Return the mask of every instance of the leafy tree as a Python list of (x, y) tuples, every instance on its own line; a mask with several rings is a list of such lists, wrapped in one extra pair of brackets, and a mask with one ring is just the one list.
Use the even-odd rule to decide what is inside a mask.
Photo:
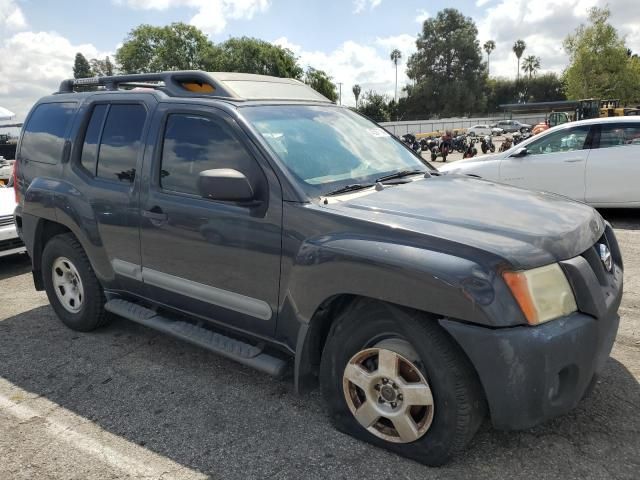
[(390, 120), (390, 116), (388, 107), (389, 103), (389, 99), (386, 95), (382, 95), (370, 90), (363, 95), (358, 109), (356, 110), (376, 122), (385, 122)]
[(262, 40), (246, 37), (231, 38), (217, 46), (217, 51), (213, 62), (213, 70), (239, 72), (259, 74), (300, 79), (303, 75), (303, 69), (298, 65), (294, 54), (289, 50)]
[(523, 60), (522, 67), (523, 71), (528, 74), (530, 80), (541, 67), (540, 58), (533, 55), (529, 55)]
[(407, 90), (409, 95), (407, 101), (402, 103), (406, 116), (414, 117), (445, 112), (449, 115), (455, 115), (483, 111), (485, 107), (484, 87), (485, 81), (485, 72), (475, 23), (456, 9), (445, 9), (437, 13), (436, 17), (426, 20), (416, 43), (417, 51), (409, 58), (407, 74), (416, 84)]
[(395, 49), (391, 52), (390, 57), (391, 61), (394, 63), (395, 67), (395, 95), (394, 97), (397, 102), (397, 88), (398, 82), (397, 80), (398, 64), (402, 57), (402, 53), (397, 49)]
[(338, 99), (338, 95), (336, 85), (332, 82), (330, 77), (323, 71), (314, 69), (309, 66), (304, 75), (304, 82), (312, 88), (334, 102)]
[(490, 72), (490, 57), (491, 53), (495, 50), (496, 46), (496, 45), (495, 41), (491, 40), (489, 40), (484, 43), (483, 47), (485, 51), (487, 54), (487, 73), (489, 76)]
[(356, 84), (352, 86), (352, 91), (354, 95), (356, 103), (356, 110), (358, 106), (358, 100), (361, 92), (361, 88), (360, 85)]
[(89, 63), (86, 58), (83, 54), (78, 52), (75, 57), (73, 69), (74, 78), (88, 78), (94, 76), (92, 71)]
[(114, 75), (114, 67), (108, 55), (104, 60), (94, 58), (89, 61), (93, 74), (97, 76), (110, 76)]
[(210, 70), (215, 56), (215, 48), (203, 32), (193, 26), (178, 22), (160, 27), (143, 24), (133, 29), (116, 53), (116, 59), (122, 73), (145, 73), (174, 70), (184, 70), (197, 69)]
[(589, 10), (589, 25), (581, 25), (574, 33), (567, 36), (564, 42), (564, 46), (570, 57), (570, 64), (564, 73), (564, 78), (568, 97), (572, 99), (591, 98), (616, 98), (626, 103), (640, 98), (640, 69), (637, 65), (637, 61), (628, 55), (628, 50), (616, 30), (609, 22), (610, 12), (607, 8), (601, 9), (594, 7)]
[(514, 44), (512, 48), (512, 49), (515, 54), (517, 58), (518, 63), (517, 74), (517, 80), (519, 80), (520, 76), (520, 60), (526, 48), (526, 43), (522, 40), (518, 39)]
[(563, 81), (555, 73), (551, 72), (530, 79), (523, 88), (522, 84), (515, 79), (495, 78), (489, 79), (486, 84), (487, 110), (490, 113), (502, 111), (498, 105), (512, 103), (516, 103), (521, 100), (528, 102), (544, 102), (565, 100), (564, 87)]

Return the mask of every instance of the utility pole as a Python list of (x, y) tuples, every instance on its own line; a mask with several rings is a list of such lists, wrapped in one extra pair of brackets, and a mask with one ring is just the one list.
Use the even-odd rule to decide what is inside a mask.
[(341, 88), (343, 83), (341, 82), (337, 82), (337, 84), (339, 87), (339, 105), (341, 105)]

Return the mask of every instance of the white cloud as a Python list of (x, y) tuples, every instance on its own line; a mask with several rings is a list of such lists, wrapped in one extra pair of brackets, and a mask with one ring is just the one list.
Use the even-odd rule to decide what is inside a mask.
[[(410, 54), (415, 52), (415, 38), (410, 35), (400, 35), (391, 37), (378, 38), (371, 44), (365, 45), (352, 41), (347, 41), (331, 52), (313, 51), (308, 51), (290, 41), (285, 37), (277, 39), (273, 43), (289, 49), (299, 58), (299, 64), (305, 68), (309, 66), (318, 69), (323, 70), (332, 77), (334, 82), (342, 82), (342, 103), (348, 105), (355, 105), (355, 99), (352, 93), (352, 85), (359, 84), (363, 92), (374, 90), (379, 93), (383, 93), (393, 97), (395, 86), (395, 69), (389, 57), (390, 51), (394, 48), (400, 49), (405, 60)], [(398, 66), (398, 93), (408, 80), (405, 73), (405, 61)]]
[(63, 79), (71, 77), (75, 54), (81, 51), (87, 58), (102, 57), (107, 53), (100, 52), (91, 44), (74, 45), (62, 36), (54, 32), (26, 32), (17, 33), (0, 43), (0, 97), (0, 105), (16, 113), (16, 120), (22, 120), (30, 108), (38, 99), (55, 91)]
[(265, 12), (270, 6), (271, 0), (114, 0), (118, 4), (125, 5), (131, 8), (147, 10), (166, 10), (170, 8), (187, 8), (197, 11), (188, 22), (208, 33), (219, 34), (225, 29), (228, 19), (237, 20), (249, 20), (259, 13)]
[(477, 7), (482, 7), (492, 1), (493, 0), (476, 0), (476, 3), (475, 3)]
[(569, 59), (562, 45), (564, 38), (581, 24), (587, 22), (587, 10), (593, 6), (604, 7), (607, 3), (612, 13), (611, 22), (618, 30), (620, 34), (626, 36), (627, 44), (633, 51), (640, 51), (640, 11), (637, 0), (548, 0), (500, 0), (487, 7), (485, 15), (477, 21), (481, 46), (486, 40), (493, 39), (496, 43), (496, 48), (491, 55), (491, 76), (516, 77), (517, 60), (512, 51), (513, 43), (518, 39), (523, 39), (528, 46), (523, 56), (534, 55), (541, 57), (542, 72), (552, 71), (559, 73), (567, 66)]
[(418, 9), (417, 14), (415, 19), (417, 23), (421, 24), (428, 19), (431, 18), (431, 15), (427, 10), (423, 9)]
[(353, 0), (353, 14), (357, 14), (361, 13), (368, 8), (372, 10), (379, 6), (383, 0)]
[(14, 0), (0, 0), (0, 28), (5, 27), (11, 30), (18, 30), (26, 27), (27, 23), (22, 11)]

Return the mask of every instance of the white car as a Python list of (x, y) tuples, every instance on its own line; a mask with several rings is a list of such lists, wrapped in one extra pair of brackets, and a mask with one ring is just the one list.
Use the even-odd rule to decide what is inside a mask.
[(640, 208), (640, 117), (610, 117), (568, 123), (555, 127), (528, 139), (506, 151), (495, 155), (471, 158), (445, 165), (439, 169), (443, 172), (470, 175), (535, 190), (552, 192), (585, 202), (595, 207), (617, 207)]
[(482, 136), (491, 135), (495, 136), (503, 134), (503, 129), (498, 127), (491, 127), (485, 124), (480, 124), (471, 127), (467, 129), (468, 134), (472, 136)]
[(7, 184), (12, 173), (13, 169), (13, 160), (8, 160), (1, 156), (0, 157), (0, 184)]
[(25, 252), (25, 247), (18, 235), (14, 222), (13, 214), (16, 206), (14, 190), (12, 187), (5, 187), (0, 184), (0, 257), (8, 256), (13, 254)]

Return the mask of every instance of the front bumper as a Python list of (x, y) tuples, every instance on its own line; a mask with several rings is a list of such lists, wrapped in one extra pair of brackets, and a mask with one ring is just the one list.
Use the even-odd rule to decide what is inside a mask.
[(529, 428), (546, 420), (566, 413), (575, 407), (587, 391), (593, 378), (605, 365), (616, 337), (619, 323), (618, 309), (622, 300), (623, 283), (622, 258), (615, 238), (609, 226), (600, 242), (607, 242), (611, 249), (615, 263), (611, 273), (605, 271), (591, 249), (580, 256), (560, 263), (574, 291), (579, 312), (536, 326), (522, 326), (494, 329), (444, 319), (439, 322), (456, 340), (474, 365), (485, 391), (493, 424), (496, 428), (511, 430)]

